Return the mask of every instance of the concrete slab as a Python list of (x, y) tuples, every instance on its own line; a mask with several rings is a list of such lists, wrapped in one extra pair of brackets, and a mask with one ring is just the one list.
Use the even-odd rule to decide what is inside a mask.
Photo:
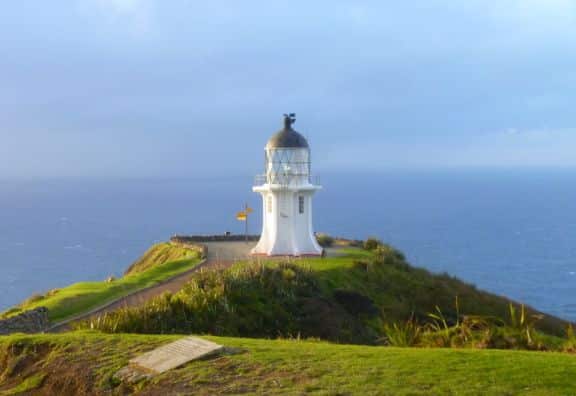
[(244, 242), (246, 241), (235, 241), (233, 242), (209, 242), (203, 243), (208, 249), (208, 258), (212, 260), (233, 261), (245, 260), (250, 258), (250, 251), (257, 243), (253, 241)]
[(224, 346), (195, 337), (187, 337), (168, 344), (130, 360), (130, 365), (136, 366), (149, 372), (159, 374), (178, 367), (184, 364), (222, 351)]

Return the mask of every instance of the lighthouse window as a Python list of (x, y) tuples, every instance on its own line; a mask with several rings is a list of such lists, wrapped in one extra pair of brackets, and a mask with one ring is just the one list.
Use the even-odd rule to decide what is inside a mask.
[(304, 213), (304, 197), (302, 196), (297, 197), (299, 198), (298, 202), (299, 206), (299, 213), (302, 214)]
[(272, 212), (272, 198), (273, 197), (269, 196), (267, 198), (267, 205), (266, 203), (267, 208), (267, 212), (270, 213)]

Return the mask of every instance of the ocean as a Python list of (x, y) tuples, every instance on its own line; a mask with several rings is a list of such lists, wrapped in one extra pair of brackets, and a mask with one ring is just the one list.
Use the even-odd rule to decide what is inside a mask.
[[(338, 236), (362, 239), (375, 235), (402, 250), (412, 264), (437, 272), (447, 272), (479, 287), (526, 303), (551, 314), (576, 321), (576, 171), (528, 170), (521, 171), (486, 170), (480, 171), (404, 171), (320, 174), (323, 187), (314, 200), (314, 221), (316, 230)], [(112, 275), (117, 276), (154, 242), (166, 240), (173, 234), (242, 233), (244, 225), (237, 222), (234, 215), (246, 202), (256, 209), (249, 225), (251, 232), (260, 232), (260, 203), (258, 195), (251, 192), (252, 176), (177, 179), (0, 181), (0, 311), (33, 294), (85, 280), (102, 280)]]

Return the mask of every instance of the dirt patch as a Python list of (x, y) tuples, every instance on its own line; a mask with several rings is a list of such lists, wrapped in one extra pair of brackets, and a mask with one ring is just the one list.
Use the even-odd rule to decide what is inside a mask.
[(32, 345), (25, 343), (13, 343), (5, 345), (0, 348), (0, 395), (13, 389), (22, 384), (26, 380), (35, 376), (41, 368), (40, 363), (45, 360), (52, 350), (48, 344)]

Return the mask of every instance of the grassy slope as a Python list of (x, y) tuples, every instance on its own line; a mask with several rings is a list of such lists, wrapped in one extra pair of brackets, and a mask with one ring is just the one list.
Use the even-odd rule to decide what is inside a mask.
[(125, 273), (125, 275), (131, 275), (149, 270), (153, 267), (165, 264), (166, 263), (187, 259), (199, 258), (202, 253), (202, 249), (198, 246), (184, 246), (168, 242), (160, 243), (153, 246), (145, 252), (143, 256), (136, 261), (129, 267)]
[[(520, 348), (558, 350), (569, 348), (566, 332), (567, 323), (551, 316), (535, 324), (542, 332), (527, 332), (528, 327), (510, 319), (509, 300), (480, 290), (448, 275), (434, 275), (425, 270), (411, 267), (395, 252), (385, 260), (369, 261), (371, 253), (354, 249), (339, 257), (293, 260), (293, 264), (278, 264), (285, 260), (266, 261), (264, 266), (240, 263), (228, 270), (211, 271), (195, 274), (188, 285), (175, 295), (155, 299), (140, 307), (112, 312), (96, 320), (79, 323), (77, 328), (88, 329), (93, 328), (110, 333), (131, 333), (180, 334), (197, 333), (224, 336), (269, 338), (294, 336), (298, 335), (351, 344), (382, 344), (385, 337), (394, 338), (394, 332), (386, 329), (384, 323), (402, 323), (414, 316), (422, 326), (431, 321), (429, 315), (438, 306), (449, 323), (454, 324), (467, 315), (498, 319), (489, 319), (490, 332), (481, 331), (482, 322), (476, 322), (474, 335), (467, 333), (472, 329), (465, 326), (431, 336), (430, 331), (420, 345), (429, 346), (461, 346), (510, 349)], [(457, 295), (460, 304), (457, 312), (455, 301)], [(311, 269), (302, 271), (296, 265)]]
[[(573, 373), (576, 369), (576, 356), (567, 354), (487, 350), (426, 349), (338, 345), (320, 342), (206, 337), (223, 345), (244, 349), (243, 353), (190, 363), (181, 368), (163, 374), (138, 386), (141, 394), (186, 394), (209, 395), (224, 393), (311, 394), (394, 394), (450, 394), (483, 395), (499, 394), (552, 395), (576, 394), (576, 383), (573, 379)], [(0, 394), (10, 394), (15, 388), (33, 390), (35, 395), (66, 394), (101, 394), (113, 387), (119, 393), (134, 391), (111, 380), (113, 373), (126, 364), (131, 357), (177, 338), (173, 336), (113, 335), (86, 332), (57, 335), (14, 336), (0, 337)]]
[[(43, 298), (25, 302), (19, 306), (20, 310), (27, 310), (42, 306), (49, 308), (49, 317), (52, 322), (58, 322), (95, 308), (140, 289), (151, 286), (194, 267), (201, 261), (195, 252), (192, 256), (184, 248), (173, 245), (163, 243), (154, 246), (148, 252), (147, 261), (138, 261), (146, 264), (146, 270), (128, 275), (110, 282), (80, 282), (58, 290)], [(161, 260), (154, 266), (155, 251), (163, 253)], [(174, 261), (166, 261), (183, 257), (190, 257), (185, 259), (178, 259)], [(13, 309), (7, 312), (18, 313)]]
[[(447, 317), (454, 318), (456, 314), (455, 298), (458, 297), (461, 314), (492, 316), (502, 318), (508, 318), (510, 299), (486, 292), (447, 274), (433, 274), (424, 269), (413, 267), (401, 261), (381, 266), (374, 270), (364, 271), (354, 267), (354, 261), (367, 260), (371, 257), (371, 253), (361, 249), (346, 249), (345, 256), (323, 259), (313, 258), (296, 261), (301, 266), (312, 268), (317, 275), (325, 292), (330, 295), (335, 289), (353, 290), (368, 296), (374, 301), (383, 314), (383, 320), (390, 322), (399, 322), (407, 320), (413, 313), (416, 317), (425, 318), (428, 313), (435, 312), (435, 306), (439, 306)], [(545, 316), (536, 326), (550, 334), (563, 335), (567, 325), (566, 321), (550, 316)], [(537, 312), (532, 309), (527, 310), (532, 313)]]

